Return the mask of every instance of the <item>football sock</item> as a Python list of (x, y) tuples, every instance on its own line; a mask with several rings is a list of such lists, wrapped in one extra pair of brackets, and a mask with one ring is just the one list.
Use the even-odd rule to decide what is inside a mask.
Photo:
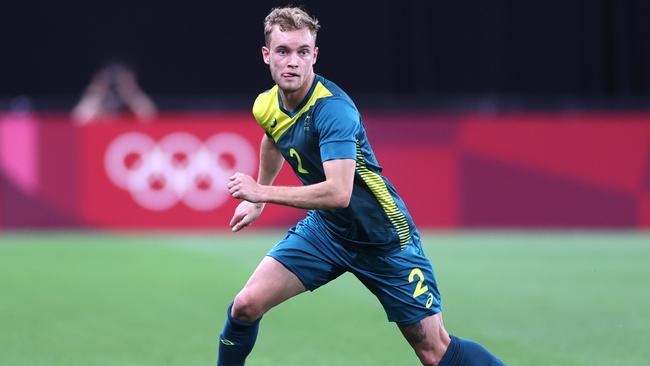
[(446, 352), (440, 362), (438, 366), (506, 366), (503, 362), (490, 352), (484, 347), (478, 343), (473, 341), (451, 336), (451, 341)]
[(243, 365), (246, 358), (252, 350), (256, 340), (258, 332), (260, 319), (253, 322), (247, 322), (235, 319), (231, 316), (232, 304), (229, 305), (227, 315), (227, 319), (219, 340), (219, 350), (217, 366), (239, 366)]

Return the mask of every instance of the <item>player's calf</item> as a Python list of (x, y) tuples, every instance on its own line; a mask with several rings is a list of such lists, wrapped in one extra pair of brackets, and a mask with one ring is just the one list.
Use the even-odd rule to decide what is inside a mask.
[(447, 350), (447, 351), (438, 365), (439, 366), (506, 366), (503, 362), (479, 343), (469, 340), (451, 336), (451, 341)]
[(405, 325), (400, 323), (399, 329), (412, 347), (423, 365), (428, 366), (434, 366), (438, 365), (446, 351), (450, 341), (449, 336), (443, 326), (441, 316), (439, 313), (425, 318), (416, 323)]
[(233, 305), (228, 306), (226, 323), (220, 337), (219, 352), (217, 366), (239, 366), (244, 365), (245, 360), (252, 350), (256, 340), (259, 328), (259, 318), (252, 322), (235, 319), (232, 315), (232, 311)]

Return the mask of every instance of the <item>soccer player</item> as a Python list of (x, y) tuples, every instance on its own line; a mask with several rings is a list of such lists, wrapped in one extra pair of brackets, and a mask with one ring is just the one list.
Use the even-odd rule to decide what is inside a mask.
[[(350, 97), (334, 83), (314, 73), (313, 67), (317, 59), (316, 35), (319, 28), (319, 22), (299, 7), (274, 8), (264, 21), (265, 45), (262, 49), (262, 56), (276, 85), (258, 96), (253, 107), (254, 118), (266, 132), (262, 138), (258, 180), (239, 172), (230, 177), (228, 188), (232, 197), (243, 200), (237, 207), (230, 223), (233, 231), (240, 231), (259, 217), (266, 203), (285, 205), (309, 210), (305, 219), (289, 230), (285, 238), (270, 250), (228, 309), (226, 323), (220, 337), (218, 366), (243, 365), (255, 342), (261, 317), (274, 306), (307, 290), (313, 291), (349, 270), (379, 299), (390, 321), (395, 322), (423, 365), (503, 365), (501, 361), (477, 343), (448, 335), (443, 325), (439, 295), (431, 264), (423, 252), (419, 234), (401, 198), (388, 180), (381, 175), (381, 168), (369, 144), (360, 115)], [(304, 186), (272, 186), (285, 159)]]

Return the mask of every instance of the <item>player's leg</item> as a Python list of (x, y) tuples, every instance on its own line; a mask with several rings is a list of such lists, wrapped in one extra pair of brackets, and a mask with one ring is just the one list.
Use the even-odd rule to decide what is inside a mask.
[(297, 277), (274, 258), (265, 256), (244, 287), (237, 295), (227, 312), (227, 319), (220, 337), (218, 366), (234, 366), (243, 365), (246, 358), (253, 349), (257, 336), (260, 320), (263, 314), (276, 305), (288, 299), (305, 291), (305, 287)]
[(432, 266), (421, 247), (418, 231), (413, 231), (411, 242), (400, 251), (383, 256), (359, 255), (351, 265), (351, 271), (375, 294), (382, 304), (390, 321), (397, 323), (402, 333), (413, 348), (422, 364), (447, 366), (452, 365), (472, 366), (485, 365), (502, 365), (502, 362), (477, 343), (450, 336), (447, 332), (442, 321), (440, 297)]
[(232, 316), (236, 319), (241, 321), (252, 322), (258, 320), (265, 313), (273, 307), (294, 296), (306, 291), (305, 287), (295, 274), (290, 271), (273, 257), (268, 256), (263, 259), (249, 279), (242, 290), (237, 294), (233, 302), (232, 309)]
[(505, 364), (485, 348), (477, 342), (452, 336), (448, 334), (444, 327), (441, 314), (439, 313), (427, 317), (413, 324), (406, 325), (402, 324), (398, 325), (402, 333), (414, 350), (423, 365), (452, 366), (500, 366)]
[(451, 335), (450, 337), (451, 341), (446, 352), (438, 366), (505, 366), (505, 363), (480, 344), (474, 341), (457, 337)]
[[(238, 294), (233, 302), (232, 307), (228, 309), (228, 318), (221, 337), (218, 366), (243, 365), (245, 359), (252, 349), (256, 338), (261, 316), (273, 307), (290, 298), (307, 290), (311, 291), (327, 283), (343, 273), (343, 269), (318, 249), (322, 238), (311, 229), (312, 220), (309, 216), (294, 228), (290, 230), (287, 236), (272, 249), (260, 264), (244, 287)], [(232, 339), (233, 335), (238, 336), (239, 342)]]
[(417, 356), (423, 365), (438, 365), (446, 351), (451, 340), (449, 335), (445, 329), (443, 323), (441, 313), (437, 313), (429, 316), (412, 324), (397, 324), (403, 335), (414, 350)]

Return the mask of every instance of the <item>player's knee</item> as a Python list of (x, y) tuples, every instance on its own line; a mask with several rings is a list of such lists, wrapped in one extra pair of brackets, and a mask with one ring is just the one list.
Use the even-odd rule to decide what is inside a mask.
[(262, 307), (258, 304), (259, 302), (255, 300), (254, 296), (244, 289), (235, 297), (233, 304), (232, 310), (232, 314), (235, 319), (250, 322), (256, 321), (258, 319), (262, 316), (264, 311)]
[(431, 349), (421, 349), (415, 348), (416, 354), (422, 365), (427, 366), (437, 366), (439, 363), (442, 357), (439, 353)]
[(419, 353), (418, 356), (423, 366), (437, 366), (440, 360), (440, 358), (436, 356), (434, 352), (422, 352), (424, 353)]

